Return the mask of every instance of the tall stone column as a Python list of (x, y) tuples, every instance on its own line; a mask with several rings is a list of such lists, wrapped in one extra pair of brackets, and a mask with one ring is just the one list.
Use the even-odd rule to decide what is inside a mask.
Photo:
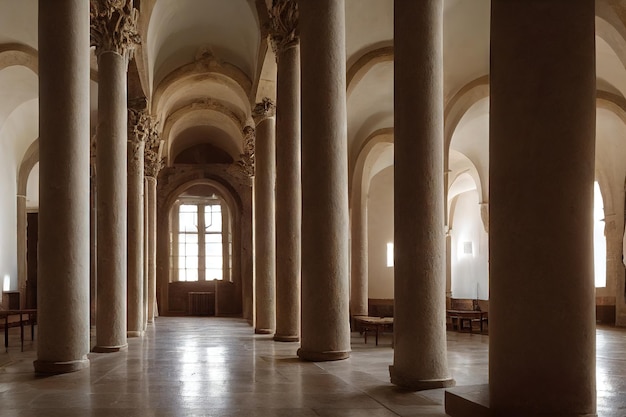
[(595, 135), (595, 75), (594, 0), (535, 0), (522, 2), (493, 0), (491, 14), (490, 123), (490, 238), (489, 385), (491, 409), (498, 415), (538, 415), (571, 416), (596, 415), (595, 374), (595, 310), (593, 256), (593, 198)]
[(395, 119), (394, 230), (394, 340), (394, 360), (390, 370), (391, 382), (407, 389), (417, 390), (447, 387), (455, 384), (448, 371), (445, 318), (445, 289), (444, 182), (443, 147), (443, 1), (439, 0), (394, 1), (394, 44), (395, 52), (394, 69), (395, 73), (394, 92)]
[(302, 94), (302, 314), (301, 345), (297, 355), (304, 360), (322, 361), (344, 359), (350, 356), (349, 302), (348, 200), (345, 41), (345, 0), (299, 1), (300, 15)]
[(277, 61), (276, 155), (276, 332), (273, 340), (288, 342), (299, 341), (300, 327), (300, 284), (301, 262), (301, 222), (300, 111), (300, 66), (299, 39), (296, 32), (298, 13), (296, 0), (275, 0), (271, 11), (271, 34)]
[(89, 337), (89, 74), (89, 5), (81, 0), (65, 0), (57, 1), (39, 0), (39, 15), (47, 18), (39, 20), (39, 83), (40, 179), (38, 313), (37, 359), (33, 363), (37, 373), (62, 373), (76, 371), (88, 367)]
[(262, 103), (257, 104), (253, 112), (256, 128), (255, 157), (254, 204), (255, 222), (255, 310), (255, 334), (272, 334), (275, 328), (276, 318), (275, 282), (276, 276), (275, 237), (275, 187), (276, 167), (275, 120), (274, 122), (275, 106), (269, 99), (265, 98)]
[(355, 192), (355, 196), (351, 211), (351, 234), (352, 238), (351, 245), (351, 264), (350, 309), (350, 316), (368, 315), (368, 245), (367, 200), (364, 196), (364, 190), (360, 189)]
[(162, 144), (154, 120), (151, 120), (145, 146), (145, 172), (146, 188), (145, 192), (146, 206), (146, 221), (145, 238), (147, 242), (146, 250), (147, 272), (147, 323), (152, 324), (157, 314), (156, 285), (156, 264), (157, 242), (156, 221), (157, 223), (157, 177), (159, 172), (162, 167), (162, 161), (160, 157), (160, 149)]
[(18, 283), (18, 288), (20, 295), (20, 308), (28, 308), (26, 295), (27, 289), (27, 222), (26, 199), (26, 192), (20, 193), (24, 190), (18, 190), (17, 201), (17, 261)]
[(128, 109), (128, 195), (128, 276), (127, 280), (128, 294), (127, 309), (128, 313), (127, 322), (127, 337), (137, 337), (143, 335), (144, 327), (144, 218), (144, 157), (145, 139), (148, 127), (148, 117), (146, 113), (145, 98), (135, 103)]
[(114, 352), (127, 347), (127, 159), (127, 74), (128, 60), (138, 36), (135, 31), (137, 16), (136, 10), (132, 8), (132, 0), (113, 1), (109, 0), (91, 0), (91, 24), (92, 44), (96, 46), (99, 74), (98, 114), (96, 163), (98, 171), (97, 180), (97, 244), (98, 248), (96, 344), (94, 352)]

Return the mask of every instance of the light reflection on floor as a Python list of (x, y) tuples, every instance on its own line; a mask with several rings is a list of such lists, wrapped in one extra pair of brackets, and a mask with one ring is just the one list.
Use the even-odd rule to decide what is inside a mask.
[[(295, 354), (299, 344), (274, 342), (268, 335), (254, 335), (251, 327), (241, 320), (216, 318), (166, 318), (160, 317), (144, 338), (129, 339), (129, 351), (112, 354), (90, 354), (91, 366), (86, 371), (44, 378), (34, 376), (32, 365), (36, 347), (28, 339), (23, 354), (19, 349), (19, 329), (11, 329), (9, 356), (13, 363), (0, 368), (0, 417), (56, 416), (159, 416), (282, 417), (319, 416), (334, 417), (444, 416), (442, 389), (415, 393), (402, 392), (389, 383), (388, 367), (393, 359), (390, 335), (383, 335), (377, 348), (371, 339), (367, 345), (356, 332), (352, 337), (352, 356), (349, 360), (320, 363), (300, 362)], [(626, 417), (626, 329), (599, 328), (597, 335), (597, 371), (598, 413), (600, 417)], [(451, 371), (458, 385), (485, 384), (488, 377), (488, 336), (464, 333), (448, 332), (449, 360)]]

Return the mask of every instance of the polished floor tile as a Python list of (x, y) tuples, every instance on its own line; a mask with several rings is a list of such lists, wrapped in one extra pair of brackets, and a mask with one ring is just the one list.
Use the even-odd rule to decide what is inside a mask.
[[(26, 340), (24, 353), (19, 350), (19, 329), (11, 329), (9, 353), (0, 358), (0, 386), (0, 417), (62, 416), (121, 417), (149, 416), (282, 417), (336, 417), (445, 416), (442, 390), (406, 392), (390, 384), (388, 368), (393, 360), (390, 334), (383, 335), (378, 346), (353, 332), (351, 358), (343, 361), (317, 363), (301, 362), (296, 355), (298, 344), (274, 342), (269, 336), (255, 335), (245, 321), (237, 319), (213, 318), (161, 318), (149, 329), (145, 337), (129, 339), (129, 350), (111, 354), (90, 353), (90, 368), (76, 373), (44, 377), (35, 376), (32, 365), (35, 355), (35, 342)], [(598, 413), (600, 417), (626, 417), (626, 329), (599, 328), (597, 334), (597, 369)], [(458, 386), (484, 384), (488, 382), (488, 335), (448, 332), (448, 353), (450, 368)]]

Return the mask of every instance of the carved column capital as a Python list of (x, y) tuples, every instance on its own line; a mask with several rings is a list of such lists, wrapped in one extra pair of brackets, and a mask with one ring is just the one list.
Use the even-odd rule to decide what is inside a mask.
[(243, 128), (243, 152), (240, 156), (240, 160), (236, 162), (237, 167), (248, 177), (254, 177), (255, 173), (255, 147), (256, 131), (254, 127), (248, 125)]
[(285, 50), (298, 44), (299, 40), (297, 29), (299, 14), (296, 0), (273, 0), (273, 4), (269, 10), (270, 24), (270, 34), (272, 47), (277, 59), (280, 53)]
[(273, 101), (269, 98), (265, 97), (260, 103), (257, 103), (252, 112), (252, 116), (256, 125), (258, 125), (265, 120), (270, 118), (275, 117), (276, 107)]
[(143, 150), (146, 139), (149, 133), (151, 123), (151, 119), (147, 111), (146, 100), (142, 99), (134, 102), (130, 102), (128, 108), (128, 140), (129, 144), (132, 144), (132, 153), (131, 158), (137, 161), (144, 157)]
[(137, 31), (137, 25), (138, 13), (137, 9), (133, 8), (133, 0), (90, 0), (91, 36), (91, 45), (96, 47), (96, 55), (98, 56), (104, 52), (115, 52), (130, 60), (135, 46), (141, 43), (140, 37)]
[(148, 177), (157, 178), (159, 172), (164, 165), (164, 160), (160, 154), (163, 141), (161, 139), (157, 128), (158, 124), (152, 117), (148, 117), (148, 122), (145, 139), (144, 158), (144, 166), (145, 176)]

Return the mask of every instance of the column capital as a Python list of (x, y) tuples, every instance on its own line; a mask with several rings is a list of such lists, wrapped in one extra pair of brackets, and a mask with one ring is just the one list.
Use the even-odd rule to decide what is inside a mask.
[(273, 0), (272, 5), (269, 10), (269, 19), (270, 38), (273, 50), (277, 60), (280, 53), (287, 49), (297, 45), (299, 42), (299, 37), (297, 29), (298, 25), (299, 13), (296, 0)]
[(255, 174), (255, 147), (256, 131), (253, 126), (248, 125), (243, 127), (243, 152), (240, 156), (240, 160), (236, 162), (237, 167), (247, 176), (252, 178)]
[(91, 36), (91, 46), (95, 46), (97, 56), (104, 52), (115, 52), (130, 60), (135, 46), (141, 43), (140, 36), (137, 31), (138, 10), (133, 7), (133, 0), (90, 0)]
[(150, 116), (147, 111), (145, 98), (129, 102), (128, 109), (128, 143), (132, 145), (132, 156), (130, 155), (133, 160), (138, 161), (144, 157), (142, 150), (148, 135), (149, 135), (152, 121)]
[(276, 106), (274, 102), (268, 97), (264, 97), (261, 102), (256, 104), (252, 111), (252, 116), (257, 127), (259, 124), (267, 119), (274, 117), (276, 112)]
[(152, 117), (148, 116), (148, 124), (147, 133), (145, 138), (144, 159), (144, 164), (145, 176), (148, 177), (157, 178), (159, 172), (164, 165), (164, 160), (161, 156), (161, 149), (163, 142), (157, 129), (158, 124)]

